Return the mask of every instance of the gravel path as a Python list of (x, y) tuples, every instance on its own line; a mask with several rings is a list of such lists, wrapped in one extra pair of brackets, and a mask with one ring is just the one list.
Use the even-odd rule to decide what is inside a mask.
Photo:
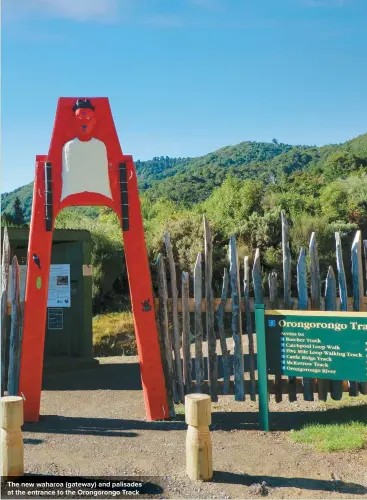
[[(220, 396), (219, 402), (213, 404), (213, 423), (212, 428), (214, 479), (211, 483), (193, 483), (185, 476), (185, 442), (186, 428), (183, 415), (178, 415), (177, 420), (170, 422), (146, 422), (137, 359), (133, 357), (102, 358), (100, 366), (92, 369), (48, 375), (44, 379), (40, 422), (23, 426), (25, 444), (25, 473), (82, 476), (116, 476), (125, 475), (160, 476), (156, 480), (164, 489), (160, 498), (257, 498), (262, 490), (256, 485), (265, 481), (269, 498), (367, 498), (367, 450), (351, 453), (322, 454), (290, 441), (288, 431), (301, 425), (308, 420), (333, 420), (336, 411), (342, 412), (346, 409), (333, 409), (325, 411), (325, 405), (306, 402), (270, 404), (272, 424), (277, 426), (277, 432), (265, 433), (258, 429), (258, 408), (256, 402), (235, 403), (232, 396)], [(356, 404), (354, 410), (356, 418), (366, 415), (367, 405)], [(336, 483), (335, 476), (342, 481)]]

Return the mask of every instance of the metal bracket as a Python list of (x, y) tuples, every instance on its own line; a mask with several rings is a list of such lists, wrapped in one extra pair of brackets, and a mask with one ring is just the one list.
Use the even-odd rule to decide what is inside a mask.
[(122, 231), (129, 231), (129, 213), (128, 200), (127, 177), (127, 172), (126, 163), (120, 163), (119, 167), (120, 177), (120, 185), (121, 199), (122, 221)]
[(52, 186), (52, 167), (51, 162), (45, 162), (44, 168), (45, 176), (45, 216), (46, 232), (52, 232), (53, 212)]

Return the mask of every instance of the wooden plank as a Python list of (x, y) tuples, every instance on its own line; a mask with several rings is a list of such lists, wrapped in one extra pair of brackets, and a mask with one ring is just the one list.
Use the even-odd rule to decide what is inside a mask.
[(172, 298), (170, 303), (172, 314), (173, 336), (173, 346), (175, 357), (175, 369), (180, 401), (183, 405), (185, 400), (182, 366), (180, 350), (181, 348), (181, 335), (178, 314), (178, 294), (176, 274), (176, 270), (171, 242), (169, 233), (165, 232), (164, 238), (169, 266), (170, 271), (171, 291)]
[(202, 301), (202, 255), (199, 251), (194, 270), (194, 290), (195, 312), (195, 363), (196, 385), (197, 392), (201, 392), (204, 379), (204, 367), (202, 347), (203, 339), (202, 309), (201, 307)]
[(297, 279), (298, 301), (298, 310), (308, 310), (308, 303), (307, 280), (307, 275), (306, 256), (306, 252), (304, 248), (301, 248), (297, 264)]
[[(281, 214), (282, 238), (283, 268), (283, 289), (284, 301), (286, 309), (292, 309), (294, 304), (291, 297), (291, 259), (289, 231), (289, 223), (287, 219), (284, 211), (282, 209)], [(288, 377), (288, 387), (289, 385), (288, 397), (290, 402), (293, 402), (297, 400), (297, 395), (294, 389), (295, 377)]]
[[(297, 264), (297, 279), (298, 301), (298, 310), (307, 310), (308, 308), (307, 276), (306, 257), (306, 252), (304, 248), (301, 248)], [(314, 401), (314, 379), (310, 378), (303, 378), (304, 394), (304, 400), (309, 401)]]
[[(328, 272), (326, 280), (325, 293), (325, 311), (337, 311), (336, 298), (336, 280), (333, 268), (329, 266)], [(343, 381), (330, 380), (330, 395), (333, 400), (341, 400), (343, 393)]]
[(6, 389), (5, 384), (5, 364), (7, 344), (6, 339), (7, 341), (8, 306), (7, 308), (8, 302), (9, 269), (10, 261), (10, 247), (7, 227), (5, 227), (3, 237), (2, 260), (2, 266), (1, 271), (2, 275), (1, 286), (1, 396), (3, 396)]
[(206, 310), (206, 328), (208, 348), (208, 369), (211, 400), (215, 403), (218, 399), (218, 391), (217, 387), (218, 377), (218, 373), (216, 349), (216, 337), (214, 327), (214, 314), (212, 302), (213, 302), (212, 279), (212, 256), (213, 252), (212, 241), (212, 233), (205, 215), (203, 219), (204, 225), (205, 264), (205, 296), (208, 306)]
[(339, 287), (339, 293), (340, 297), (339, 301), (341, 306), (339, 306), (341, 311), (348, 311), (348, 301), (350, 301), (347, 296), (347, 288), (346, 279), (343, 260), (341, 239), (339, 233), (335, 231), (336, 251), (336, 258), (337, 268)]
[[(213, 311), (217, 311), (219, 306), (221, 302), (221, 298), (213, 298), (212, 305)], [(228, 313), (232, 312), (231, 299), (229, 298), (226, 302), (224, 309), (224, 313)], [(194, 298), (189, 298), (189, 306), (190, 312), (195, 312), (195, 305)], [(348, 311), (353, 311), (353, 297), (348, 297)], [(251, 297), (249, 298), (250, 310), (253, 313), (254, 307), (255, 299)], [(245, 301), (244, 299), (241, 299), (241, 311), (246, 313)], [(264, 297), (264, 303), (268, 309), (270, 306), (270, 301), (269, 297)], [(182, 311), (182, 302), (180, 298), (178, 300), (178, 312), (181, 313)], [(280, 309), (285, 309), (284, 300), (280, 297), (279, 299), (280, 303)], [(202, 312), (206, 312), (206, 301), (207, 300), (203, 299), (202, 304)], [(298, 309), (298, 299), (295, 298), (293, 299), (294, 309)], [(159, 298), (154, 299), (156, 310), (159, 306)], [(367, 296), (364, 299), (364, 310), (367, 311)], [(172, 306), (172, 299), (168, 298), (169, 310)], [(321, 310), (324, 306), (324, 300), (322, 297), (321, 302)], [(337, 306), (340, 307), (340, 300), (341, 299), (337, 298)], [(311, 310), (311, 305), (309, 301), (308, 310)], [(8, 311), (12, 310), (11, 309), (10, 304), (8, 304)]]
[[(302, 394), (304, 390), (301, 378), (300, 380), (298, 377), (296, 380), (296, 394)], [(274, 380), (270, 379), (268, 381), (268, 386), (269, 394), (275, 394), (275, 384)], [(282, 381), (282, 394), (288, 394), (288, 382), (285, 378)], [(249, 393), (250, 389), (250, 381), (245, 379), (244, 384), (246, 393)], [(229, 394), (234, 394), (234, 381), (231, 379), (229, 389)], [(349, 385), (347, 381), (343, 381), (343, 392), (347, 394)], [(204, 381), (203, 392), (208, 394), (209, 389), (207, 381)], [(224, 381), (220, 380), (218, 382), (218, 386), (222, 387)], [(255, 381), (256, 387), (256, 393), (258, 393), (258, 380)], [(317, 384), (315, 384), (315, 392), (317, 392)]]
[[(279, 299), (277, 281), (277, 273), (274, 271), (269, 274), (268, 278), (269, 290), (269, 297), (272, 310), (273, 309), (279, 309)], [(282, 402), (282, 375), (275, 375), (275, 402)]]
[(252, 273), (254, 293), (255, 298), (254, 303), (257, 304), (263, 304), (264, 302), (263, 289), (262, 285), (261, 268), (260, 255), (260, 251), (257, 247), (255, 254), (253, 268)]
[(245, 256), (244, 259), (244, 294), (245, 316), (245, 331), (248, 335), (249, 355), (250, 386), (250, 398), (252, 401), (256, 401), (255, 374), (255, 357), (254, 340), (252, 323), (250, 301), (249, 293), (250, 289), (250, 270), (249, 265), (248, 256)]
[(223, 394), (227, 394), (229, 389), (230, 374), (229, 355), (224, 327), (224, 306), (227, 299), (228, 293), (228, 288), (229, 282), (228, 271), (225, 267), (224, 271), (222, 289), (221, 303), (217, 311), (217, 321), (222, 355), (223, 375)]
[(12, 308), (10, 338), (8, 377), (8, 396), (18, 396), (19, 390), (20, 362), (21, 358), (22, 332), (22, 314), (20, 300), (20, 290), (19, 267), (18, 261), (16, 256), (14, 256), (12, 262), (12, 298), (11, 296)]
[(311, 235), (309, 247), (310, 259), (310, 266), (311, 288), (311, 310), (321, 310), (321, 285), (319, 265), (318, 251), (317, 250), (316, 234), (314, 231)]
[(177, 382), (175, 377), (172, 350), (172, 341), (169, 328), (168, 312), (168, 308), (167, 304), (168, 298), (167, 284), (165, 264), (163, 256), (159, 254), (156, 262), (158, 274), (158, 289), (160, 304), (158, 318), (159, 316), (159, 328), (163, 370), (165, 378), (167, 397), (167, 401), (170, 417), (175, 417), (175, 411), (173, 402), (179, 402), (177, 387)]
[[(338, 275), (339, 289), (339, 293), (340, 297), (339, 302), (339, 309), (342, 311), (346, 311), (353, 307), (354, 298), (347, 298), (347, 286), (342, 253), (342, 247), (340, 235), (337, 231), (335, 234), (336, 246), (336, 258)], [(358, 388), (357, 383), (353, 381), (349, 381), (349, 390), (350, 396), (357, 395), (358, 393)]]
[(353, 305), (353, 309), (356, 311), (362, 311), (364, 307), (364, 295), (363, 278), (362, 255), (362, 240), (361, 231), (357, 231), (352, 245), (352, 267), (353, 289), (353, 296), (354, 300)]
[(243, 357), (242, 334), (242, 321), (240, 307), (239, 271), (237, 249), (235, 236), (231, 236), (229, 243), (229, 252), (230, 268), (229, 272), (230, 276), (232, 307), (232, 334), (234, 342), (234, 370), (235, 392), (235, 401), (245, 401), (244, 384), (244, 370)]
[(190, 348), (191, 344), (190, 337), (190, 315), (188, 306), (189, 288), (189, 274), (186, 272), (182, 272), (182, 301), (183, 309), (182, 316), (183, 338), (183, 374), (185, 390), (185, 394), (190, 394), (192, 389), (191, 364), (191, 353)]
[[(311, 288), (311, 308), (314, 310), (321, 310), (321, 283), (319, 265), (318, 251), (317, 250), (316, 234), (314, 231), (311, 235), (309, 247), (310, 259), (310, 266)], [(318, 388), (318, 396), (319, 400), (326, 401), (328, 392), (327, 389), (328, 385), (329, 385), (327, 381), (319, 379), (317, 382)]]
[(325, 289), (325, 310), (328, 311), (335, 311), (336, 309), (336, 280), (334, 272), (332, 266), (329, 266), (326, 280)]
[(274, 270), (273, 272), (269, 273), (268, 279), (269, 291), (269, 298), (272, 309), (278, 309), (279, 307), (279, 299), (277, 281), (277, 274)]
[(291, 258), (289, 238), (289, 224), (284, 211), (281, 211), (282, 238), (283, 262), (283, 272), (284, 294), (284, 301), (286, 309), (292, 309), (293, 305), (291, 294)]
[[(353, 295), (354, 299), (353, 303), (353, 307), (355, 311), (362, 311), (364, 306), (364, 289), (363, 278), (362, 249), (362, 235), (360, 229), (356, 233), (352, 246), (351, 252), (352, 260), (352, 269), (353, 291)], [(357, 395), (358, 393), (358, 388), (365, 396), (367, 393), (367, 382), (361, 382), (357, 384)]]
[[(218, 310), (221, 302), (221, 298), (213, 298), (212, 305), (214, 313)], [(224, 312), (228, 313), (232, 312), (231, 298), (228, 298), (224, 307)], [(193, 313), (195, 312), (195, 302), (193, 297), (189, 299), (189, 311)], [(353, 312), (353, 297), (348, 297), (348, 305), (347, 312)], [(250, 312), (254, 312), (254, 298), (250, 297), (249, 299), (250, 309), (249, 307)], [(159, 308), (159, 297), (154, 297), (154, 307), (157, 312)], [(246, 312), (245, 302), (243, 298), (240, 299), (241, 312)], [(270, 297), (264, 297), (264, 303), (266, 308), (270, 308)], [(182, 299), (178, 297), (178, 313), (182, 313)], [(203, 297), (202, 304), (202, 312), (206, 312), (206, 299)], [(279, 296), (280, 309), (285, 309), (283, 298)], [(172, 300), (169, 296), (168, 301), (168, 307), (170, 313), (172, 310)], [(294, 298), (293, 299), (294, 310), (298, 309), (298, 299)], [(7, 308), (7, 314), (11, 316), (11, 303), (8, 301)], [(367, 311), (367, 295), (364, 299), (364, 311)], [(339, 297), (337, 297), (337, 310), (340, 310), (340, 306), (341, 306)], [(321, 307), (324, 308), (324, 297), (321, 300)], [(308, 310), (311, 310), (310, 301)]]

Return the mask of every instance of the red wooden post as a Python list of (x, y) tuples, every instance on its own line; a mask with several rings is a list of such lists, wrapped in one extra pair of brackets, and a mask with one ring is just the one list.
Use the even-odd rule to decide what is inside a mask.
[[(20, 381), (20, 392), (25, 395), (24, 414), (26, 422), (39, 420), (49, 274), (53, 227), (56, 216), (64, 208), (70, 206), (108, 206), (118, 214), (122, 225), (140, 365), (146, 411), (148, 420), (164, 419), (168, 416), (167, 398), (161, 360), (148, 259), (146, 249), (136, 175), (132, 157), (123, 155), (107, 98), (82, 99), (70, 98), (59, 98), (55, 122), (48, 156), (37, 157), (28, 258), (28, 267), (26, 289)], [(95, 175), (99, 182), (91, 182)]]
[(25, 395), (24, 408), (24, 418), (26, 422), (34, 422), (39, 421), (45, 335), (49, 273), (52, 242), (52, 231), (46, 232), (44, 209), (45, 200), (44, 163), (46, 157), (37, 156), (32, 208), (30, 232), (28, 248), (27, 273), (24, 309), (23, 332), (19, 386), (19, 393)]
[[(145, 404), (148, 420), (154, 420), (169, 417), (166, 391), (155, 315), (153, 293), (142, 218), (135, 167), (131, 156), (123, 156), (127, 166), (128, 190), (129, 230), (123, 232), (123, 237), (129, 284), (141, 373)], [(122, 228), (124, 222), (122, 219)]]

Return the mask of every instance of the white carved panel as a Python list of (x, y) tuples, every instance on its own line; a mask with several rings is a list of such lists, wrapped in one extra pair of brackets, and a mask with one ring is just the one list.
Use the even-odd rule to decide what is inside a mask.
[(109, 180), (107, 151), (105, 145), (102, 141), (93, 138), (89, 141), (81, 141), (76, 138), (64, 144), (62, 155), (62, 193), (61, 200), (65, 199), (69, 195), (86, 192), (101, 194), (111, 199), (112, 197)]

